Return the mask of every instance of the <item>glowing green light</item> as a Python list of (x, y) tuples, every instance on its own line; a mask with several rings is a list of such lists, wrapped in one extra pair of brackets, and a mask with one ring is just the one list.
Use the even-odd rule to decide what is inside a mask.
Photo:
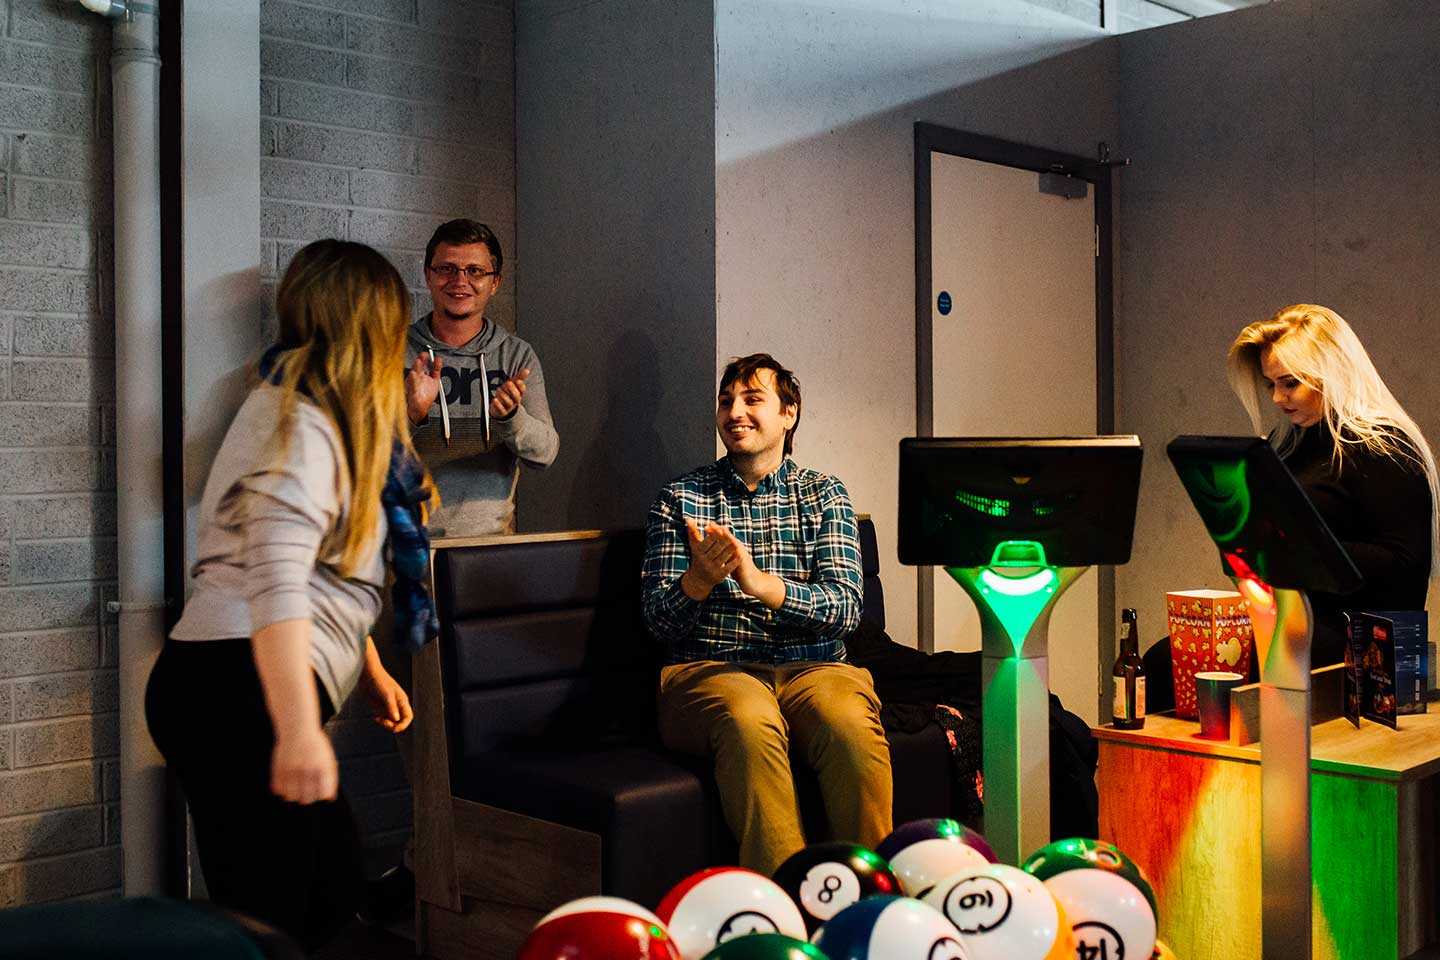
[(982, 594), (1017, 650), (1023, 646), (1026, 637), (1036, 618), (1050, 600), (1051, 591), (1044, 591), (1019, 595), (1008, 595), (982, 589)]
[(999, 543), (993, 552), (990, 567), (1041, 567), (1048, 566), (1043, 545), (1035, 541), (1021, 540), (1007, 540)]
[(981, 571), (980, 578), (983, 593), (992, 590), (1011, 597), (1027, 596), (1048, 588), (1048, 592), (1053, 592), (1054, 583), (1057, 578), (1052, 568), (1046, 568), (1028, 576), (1016, 578), (1005, 577), (988, 568)]
[(957, 502), (987, 516), (1000, 517), (1010, 516), (1011, 508), (1011, 502), (1006, 499), (994, 498), (965, 491), (956, 491), (954, 497)]
[[(999, 543), (992, 554), (991, 564), (984, 568), (946, 568), (950, 575), (963, 585), (968, 582), (972, 585), (966, 588), (978, 602), (983, 602), (997, 619), (1017, 650), (1022, 647), (1034, 621), (1054, 598), (1059, 582), (1056, 568), (1047, 564), (1043, 545), (1034, 541), (1010, 540)], [(1015, 575), (1006, 575), (1006, 571), (1014, 571)]]
[(1181, 479), (1214, 541), (1218, 544), (1227, 543), (1240, 535), (1248, 523), (1252, 505), (1244, 460), (1187, 465), (1181, 469)]

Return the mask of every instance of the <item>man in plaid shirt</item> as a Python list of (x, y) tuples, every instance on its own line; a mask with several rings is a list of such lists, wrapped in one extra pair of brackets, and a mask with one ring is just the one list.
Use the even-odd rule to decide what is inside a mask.
[(888, 745), (879, 720), (880, 705), (869, 672), (846, 663), (844, 640), (859, 623), (862, 594), (861, 561), (854, 512), (841, 481), (795, 464), (789, 457), (801, 409), (800, 387), (794, 375), (765, 353), (732, 360), (721, 375), (715, 424), (728, 455), (665, 486), (649, 512), (642, 589), (646, 624), (667, 649), (658, 698), (660, 735), (669, 749), (713, 758), (726, 820), (739, 841), (741, 864), (767, 875), (805, 844), (790, 764), (791, 754), (816, 771), (834, 838), (875, 847), (891, 830), (892, 784)]

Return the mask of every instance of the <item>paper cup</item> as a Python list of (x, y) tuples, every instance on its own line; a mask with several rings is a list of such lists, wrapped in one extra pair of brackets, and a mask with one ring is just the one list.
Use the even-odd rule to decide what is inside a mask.
[(1232, 689), (1244, 682), (1244, 677), (1239, 673), (1211, 671), (1195, 674), (1196, 697), (1200, 726), (1200, 736), (1207, 739), (1229, 740), (1230, 694)]

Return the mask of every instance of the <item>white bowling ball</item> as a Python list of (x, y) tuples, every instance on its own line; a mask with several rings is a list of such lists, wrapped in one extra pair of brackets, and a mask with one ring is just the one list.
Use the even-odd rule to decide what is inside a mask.
[(1074, 960), (1075, 950), (1071, 930), (1063, 909), (1043, 883), (1016, 867), (988, 863), (983, 866), (962, 871), (940, 880), (924, 898), (924, 902), (938, 910), (954, 924), (973, 960)]
[(802, 940), (806, 938), (806, 926), (797, 906), (780, 886), (764, 875), (739, 867), (719, 867), (700, 871), (683, 880), (667, 894), (658, 907), (657, 914), (675, 942), (684, 960), (698, 960), (721, 944), (748, 934), (779, 933)]

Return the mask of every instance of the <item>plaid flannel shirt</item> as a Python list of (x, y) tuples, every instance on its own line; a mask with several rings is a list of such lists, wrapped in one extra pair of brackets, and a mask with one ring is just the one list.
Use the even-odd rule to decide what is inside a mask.
[[(668, 663), (708, 660), (774, 663), (839, 661), (845, 659), (844, 640), (859, 623), (863, 584), (858, 536), (852, 504), (840, 480), (795, 465), (788, 457), (751, 492), (725, 457), (663, 487), (648, 515), (646, 553), (642, 573), (643, 612), (652, 633), (668, 648)], [(693, 519), (702, 529), (709, 520), (727, 526), (749, 549), (758, 568), (785, 580), (785, 600), (774, 612), (741, 591), (732, 576), (718, 585), (704, 602), (686, 596), (679, 582), (690, 563), (685, 518)]]

